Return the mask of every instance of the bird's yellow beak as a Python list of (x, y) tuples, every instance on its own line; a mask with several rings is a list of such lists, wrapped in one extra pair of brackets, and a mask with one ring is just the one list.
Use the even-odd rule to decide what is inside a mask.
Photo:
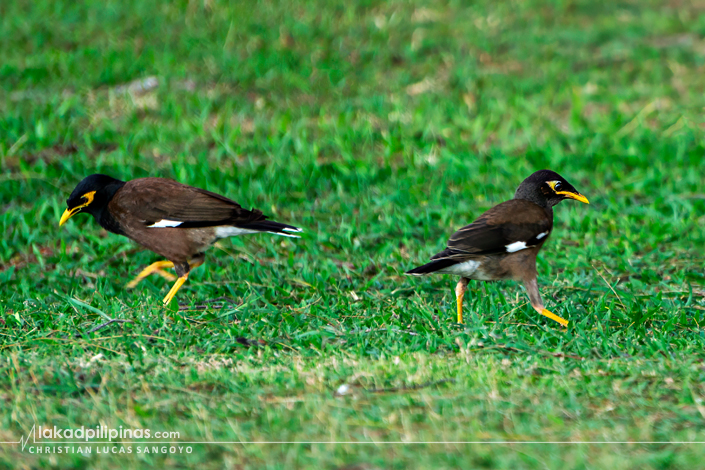
[(59, 226), (63, 225), (66, 221), (79, 212), (83, 208), (91, 204), (95, 197), (96, 191), (92, 191), (83, 195), (82, 198), (86, 201), (80, 205), (73, 208), (67, 208), (62, 215), (60, 219)]
[(581, 194), (576, 192), (576, 193), (565, 191), (557, 191), (556, 194), (564, 195), (568, 198), (576, 200), (585, 203), (585, 204), (589, 204), (588, 200), (585, 196)]
[(81, 208), (82, 207), (75, 207), (77, 208), (70, 209), (66, 209), (62, 215), (60, 219), (59, 226), (61, 226), (68, 220), (77, 213), (78, 213)]

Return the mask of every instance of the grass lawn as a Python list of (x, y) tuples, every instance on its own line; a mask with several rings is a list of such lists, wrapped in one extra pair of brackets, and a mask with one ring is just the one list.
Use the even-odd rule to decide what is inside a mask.
[[(97, 0), (0, 2), (0, 314), (0, 441), (19, 441), (33, 426), (137, 428), (180, 433), (172, 442), (221, 441), (217, 444), (191, 444), (190, 454), (137, 453), (137, 444), (130, 454), (67, 453), (37, 455), (35, 445), (0, 444), (0, 468), (325, 468), (346, 470), (480, 468), (699, 468), (705, 442), (705, 138), (705, 6), (697, 1), (594, 1), (590, 0), (439, 2), (394, 0), (262, 2)], [(183, 287), (169, 309), (160, 304), (171, 284), (156, 276), (129, 291), (124, 284), (157, 257), (80, 215), (57, 227), (66, 199), (78, 181), (96, 171), (124, 179), (158, 175), (217, 192), (306, 230), (300, 240), (258, 234), (221, 241)], [(590, 199), (590, 206), (567, 201), (556, 208), (555, 230), (538, 258), (540, 288), (547, 308), (572, 322), (567, 330), (532, 311), (522, 287), (515, 282), (471, 283), (464, 326), (455, 323), (454, 277), (443, 275), (413, 278), (402, 275), (442, 249), (450, 233), (511, 196), (522, 179), (542, 167), (558, 171)], [(109, 319), (127, 320), (100, 328)]]

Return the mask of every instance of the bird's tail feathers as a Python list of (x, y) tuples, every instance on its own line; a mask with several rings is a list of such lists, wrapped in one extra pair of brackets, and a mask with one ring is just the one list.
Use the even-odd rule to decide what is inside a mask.
[(297, 235), (293, 235), (292, 233), (299, 233), (304, 231), (302, 229), (294, 226), (268, 220), (262, 220), (241, 225), (237, 226), (244, 229), (266, 232), (283, 236), (295, 238), (301, 238)]
[(409, 275), (420, 276), (436, 272), (443, 269), (458, 263), (458, 261), (454, 259), (449, 258), (445, 258), (432, 261), (431, 262), (406, 272), (405, 274)]

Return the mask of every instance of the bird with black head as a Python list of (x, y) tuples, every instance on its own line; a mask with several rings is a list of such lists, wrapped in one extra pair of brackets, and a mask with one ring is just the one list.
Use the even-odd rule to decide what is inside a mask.
[(589, 200), (564, 178), (552, 170), (541, 170), (532, 174), (521, 183), (516, 191), (513, 199), (494, 206), (479, 217), (472, 223), (456, 231), (449, 239), (446, 249), (431, 257), (431, 262), (411, 270), (405, 274), (420, 276), (435, 273), (459, 275), (461, 279), (456, 286), (457, 316), (458, 323), (463, 323), (463, 298), (470, 280), (492, 281), (506, 279), (515, 279), (523, 282), (528, 294), (531, 305), (537, 312), (565, 326), (569, 322), (545, 308), (538, 289), (537, 279), (536, 256), (553, 231), (553, 207), (565, 199), (572, 199), (588, 204)]
[[(67, 207), (60, 219), (60, 226), (78, 213), (90, 213), (100, 226), (113, 233), (126, 236), (142, 246), (164, 257), (166, 261), (158, 261), (145, 268), (126, 287), (132, 287), (151, 274), (156, 273), (169, 280), (176, 280), (163, 301), (165, 305), (169, 303), (188, 277), (190, 270), (204, 263), (205, 256), (204, 251), (219, 239), (238, 235), (264, 232), (298, 238), (294, 233), (301, 232), (301, 228), (269, 220), (258, 209), (246, 210), (234, 201), (218, 194), (162, 178), (140, 178), (125, 182), (103, 174), (94, 174), (83, 179), (75, 188), (67, 200)], [(164, 270), (173, 267), (178, 278)]]

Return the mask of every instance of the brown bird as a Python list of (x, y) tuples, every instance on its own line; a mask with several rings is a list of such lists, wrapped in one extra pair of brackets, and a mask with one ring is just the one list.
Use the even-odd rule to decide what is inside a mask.
[(472, 223), (458, 230), (450, 237), (446, 249), (432, 257), (432, 262), (409, 271), (405, 274), (421, 276), (432, 273), (453, 274), (462, 276), (456, 287), (457, 313), (458, 323), (463, 323), (462, 302), (469, 280), (489, 281), (507, 279), (521, 280), (524, 284), (532, 306), (537, 312), (565, 326), (569, 323), (545, 308), (538, 289), (536, 262), (537, 254), (552, 232), (553, 224), (553, 207), (564, 199), (573, 199), (588, 204), (588, 199), (577, 191), (565, 178), (550, 170), (541, 170), (532, 174), (520, 184), (513, 199), (494, 206)]
[[(111, 232), (126, 236), (146, 248), (166, 258), (169, 261), (158, 261), (145, 268), (127, 287), (133, 287), (150, 274), (156, 273), (167, 279), (176, 281), (164, 299), (164, 304), (168, 304), (186, 280), (191, 269), (203, 264), (205, 257), (204, 251), (219, 239), (238, 235), (265, 232), (297, 238), (293, 233), (303, 231), (294, 226), (268, 220), (258, 209), (246, 210), (234, 201), (218, 194), (162, 178), (142, 178), (125, 182), (102, 174), (94, 174), (83, 179), (73, 191), (67, 201), (67, 207), (59, 222), (60, 226), (76, 214), (83, 212), (91, 214), (102, 227)], [(179, 278), (163, 270), (172, 267)]]

